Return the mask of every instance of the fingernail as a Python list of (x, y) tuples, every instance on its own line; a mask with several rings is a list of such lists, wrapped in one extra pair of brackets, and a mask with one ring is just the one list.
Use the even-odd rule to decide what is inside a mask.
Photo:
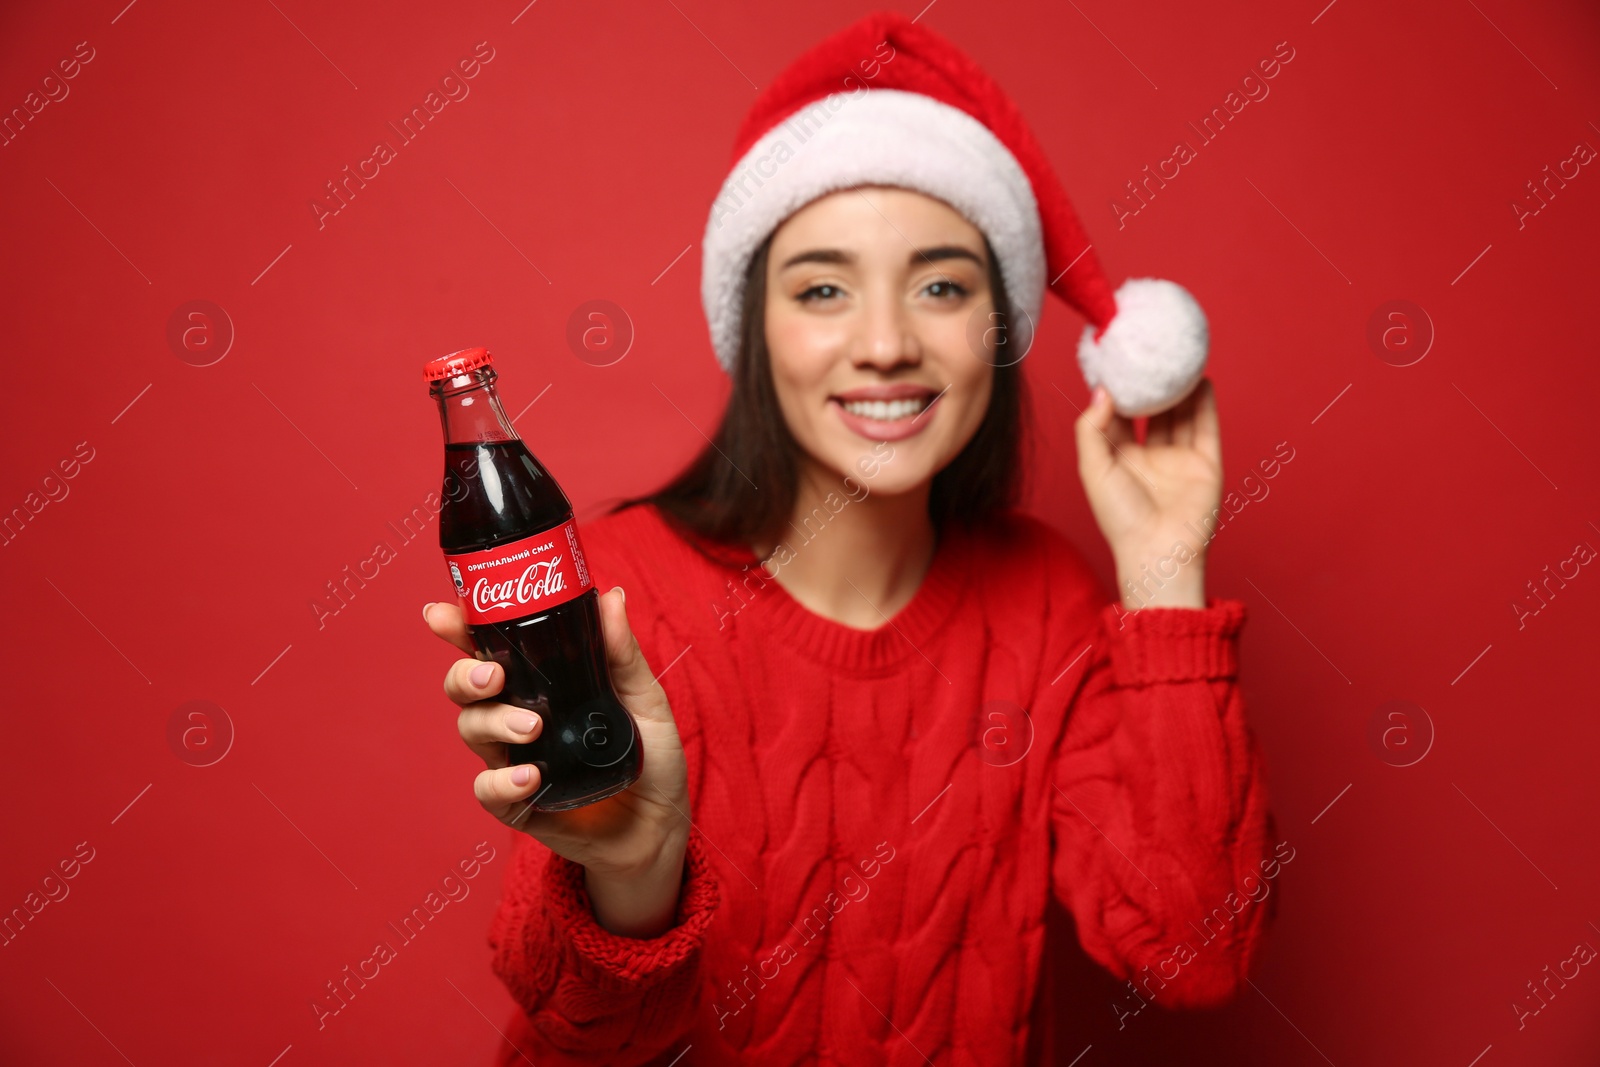
[(492, 677), (493, 669), (493, 663), (481, 663), (470, 671), (469, 679), (475, 687), (482, 688), (486, 686)]
[(626, 595), (624, 589), (620, 586), (614, 587), (619, 594), (619, 599), (625, 604)]
[(513, 768), (511, 777), (514, 785), (519, 786), (523, 786), (527, 784), (531, 777), (531, 765), (523, 764)]
[(436, 602), (427, 602), (422, 610), (424, 619), (426, 620), (428, 611)]
[(508, 722), (512, 730), (519, 734), (527, 734), (532, 732), (538, 722), (537, 716), (527, 713), (513, 713), (508, 716)]

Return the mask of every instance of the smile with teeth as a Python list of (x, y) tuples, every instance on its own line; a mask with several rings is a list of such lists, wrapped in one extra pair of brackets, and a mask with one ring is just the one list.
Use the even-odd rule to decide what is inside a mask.
[(920, 397), (899, 399), (891, 401), (839, 401), (845, 410), (856, 416), (881, 421), (894, 421), (916, 415), (925, 409), (934, 397), (931, 393)]

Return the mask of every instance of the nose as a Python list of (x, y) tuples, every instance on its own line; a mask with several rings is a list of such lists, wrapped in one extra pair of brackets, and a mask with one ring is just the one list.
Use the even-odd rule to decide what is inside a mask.
[(859, 327), (854, 346), (853, 361), (858, 367), (870, 367), (888, 371), (903, 364), (914, 365), (921, 361), (921, 347), (907, 309), (896, 294), (881, 289), (865, 298), (858, 323)]

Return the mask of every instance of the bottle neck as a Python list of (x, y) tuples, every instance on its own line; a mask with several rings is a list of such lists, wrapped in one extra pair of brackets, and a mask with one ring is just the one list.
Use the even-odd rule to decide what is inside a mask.
[(442, 427), (446, 444), (465, 444), (517, 440), (518, 436), (503, 408), (495, 386), (496, 372), (490, 367), (481, 367), (462, 375), (434, 382), (430, 389), (439, 404)]

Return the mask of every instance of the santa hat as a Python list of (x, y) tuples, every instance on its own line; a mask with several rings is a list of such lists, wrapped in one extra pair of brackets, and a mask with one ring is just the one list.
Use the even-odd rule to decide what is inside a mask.
[(1167, 409), (1189, 394), (1204, 370), (1209, 340), (1205, 316), (1192, 296), (1172, 281), (1132, 278), (1113, 292), (1063, 187), (1017, 107), (990, 75), (943, 37), (897, 12), (877, 12), (830, 36), (799, 57), (759, 94), (736, 136), (730, 172), (713, 204), (703, 243), (702, 297), (718, 362), (731, 374), (739, 347), (744, 276), (754, 250), (791, 214), (826, 193), (869, 183), (910, 188), (947, 202), (985, 234), (996, 256), (1013, 309), (1007, 344), (1027, 353), (1048, 287), (1087, 319), (1077, 351), (1088, 384), (1103, 384), (1124, 416), (1150, 414)]

